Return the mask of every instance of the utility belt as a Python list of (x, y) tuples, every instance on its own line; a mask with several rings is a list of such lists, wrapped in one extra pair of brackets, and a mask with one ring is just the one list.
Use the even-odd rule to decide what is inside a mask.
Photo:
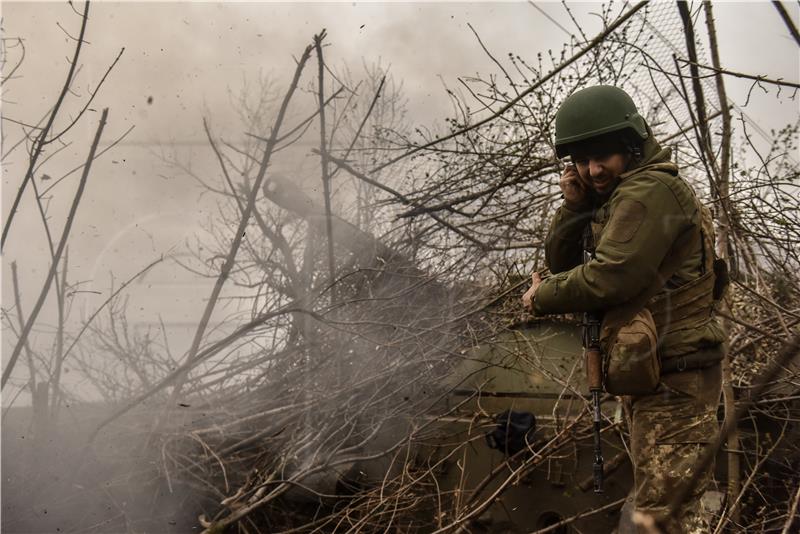
[(704, 369), (717, 365), (723, 358), (724, 353), (719, 346), (714, 348), (702, 350), (685, 355), (675, 357), (661, 361), (661, 376), (672, 373)]

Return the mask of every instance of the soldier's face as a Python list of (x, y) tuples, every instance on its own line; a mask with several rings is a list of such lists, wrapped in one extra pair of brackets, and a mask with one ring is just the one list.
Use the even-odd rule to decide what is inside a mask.
[(588, 186), (594, 189), (599, 195), (604, 196), (610, 194), (619, 183), (619, 176), (626, 170), (631, 158), (630, 154), (616, 153), (609, 153), (607, 154), (598, 154), (594, 155), (573, 157), (573, 161), (577, 169), (579, 175), (584, 185)]

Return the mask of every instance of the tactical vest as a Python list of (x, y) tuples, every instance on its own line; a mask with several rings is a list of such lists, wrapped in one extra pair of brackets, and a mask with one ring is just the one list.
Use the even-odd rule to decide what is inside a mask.
[[(716, 258), (714, 245), (715, 239), (712, 214), (695, 196), (695, 205), (698, 212), (698, 222), (678, 237), (670, 248), (658, 270), (657, 276), (652, 286), (624, 305), (607, 311), (604, 323), (612, 329), (630, 321), (645, 306), (651, 313), (659, 339), (683, 329), (702, 327), (714, 319), (715, 304), (722, 298), (727, 282), (727, 267), (724, 260)], [(697, 247), (698, 241), (701, 249), (700, 276), (673, 289), (667, 289), (668, 282)], [(719, 360), (722, 353), (714, 352), (707, 356), (699, 353), (691, 358), (671, 364), (662, 360), (663, 372), (705, 367)], [(591, 223), (594, 239), (597, 244), (610, 217), (608, 202), (596, 211)], [(660, 163), (645, 166), (638, 170), (650, 172), (665, 172)]]
[[(715, 294), (716, 275), (715, 264), (721, 261), (715, 258), (713, 221), (710, 209), (697, 203), (701, 212), (700, 240), (702, 253), (701, 266), (701, 276), (674, 289), (661, 291), (646, 304), (652, 315), (660, 336), (711, 320), (715, 303), (723, 296)], [(685, 250), (675, 251), (681, 262), (691, 254), (692, 243), (688, 243)]]

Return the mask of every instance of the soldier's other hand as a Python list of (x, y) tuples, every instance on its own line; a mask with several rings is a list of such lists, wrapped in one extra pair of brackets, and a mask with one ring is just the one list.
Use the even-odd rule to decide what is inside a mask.
[(533, 302), (535, 293), (542, 281), (542, 279), (538, 272), (534, 272), (532, 275), (532, 284), (530, 288), (525, 293), (522, 298), (523, 305), (526, 310), (531, 311), (533, 310)]
[(586, 188), (581, 179), (575, 166), (569, 163), (562, 172), (559, 184), (561, 190), (567, 203), (575, 205), (580, 205), (586, 202), (587, 196)]

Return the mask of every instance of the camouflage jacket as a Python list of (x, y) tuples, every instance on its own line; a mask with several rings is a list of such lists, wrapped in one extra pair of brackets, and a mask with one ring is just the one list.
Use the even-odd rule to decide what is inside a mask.
[[(651, 135), (644, 145), (641, 160), (620, 176), (621, 181), (607, 199), (595, 199), (583, 206), (563, 205), (556, 212), (545, 243), (546, 262), (553, 275), (545, 279), (535, 294), (533, 308), (536, 315), (582, 312), (603, 312), (625, 305), (647, 293), (663, 295), (700, 277), (704, 272), (705, 251), (699, 230), (702, 218), (701, 205), (690, 186), (679, 177), (677, 167), (670, 162), (670, 150), (661, 148)], [(662, 336), (659, 342), (661, 358), (669, 358), (707, 349), (719, 351), (725, 335), (712, 313)], [(659, 277), (659, 269), (674, 250), (673, 246), (681, 236), (693, 230), (697, 235), (684, 251), (685, 258), (666, 281)], [(582, 263), (582, 235), (587, 224), (591, 224), (595, 247), (595, 257), (585, 264)]]

